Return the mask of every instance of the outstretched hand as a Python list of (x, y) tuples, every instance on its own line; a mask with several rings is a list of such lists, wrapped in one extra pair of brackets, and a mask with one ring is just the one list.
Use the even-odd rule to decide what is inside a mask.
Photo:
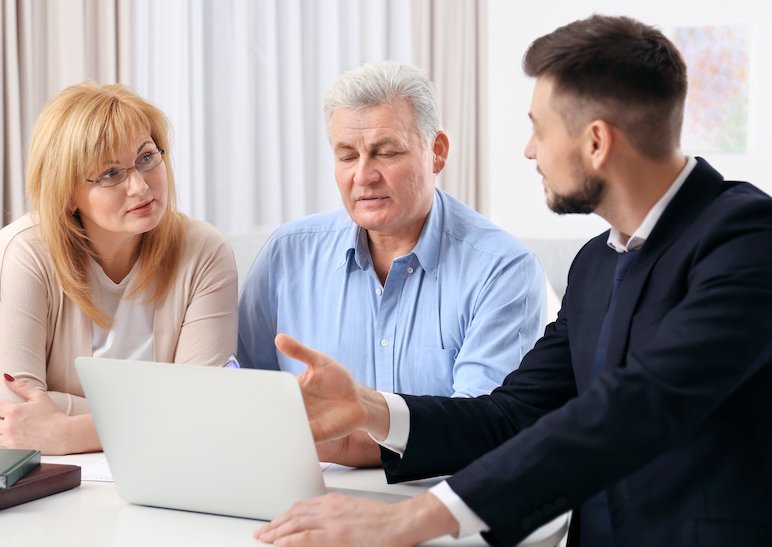
[(374, 391), (356, 384), (349, 372), (343, 366), (324, 354), (311, 349), (285, 334), (278, 334), (275, 339), (276, 347), (289, 357), (304, 363), (309, 367), (298, 378), (314, 438), (318, 443), (343, 437), (360, 428), (382, 438), (388, 433), (389, 419), (388, 408), (382, 396)]

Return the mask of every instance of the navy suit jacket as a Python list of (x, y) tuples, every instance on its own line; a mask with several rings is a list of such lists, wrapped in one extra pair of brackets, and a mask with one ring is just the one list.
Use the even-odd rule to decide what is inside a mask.
[[(451, 473), (450, 486), (491, 529), (484, 538), (492, 544), (513, 545), (543, 524), (606, 488), (612, 526), (616, 545), (743, 546), (772, 545), (772, 199), (748, 183), (727, 182), (702, 159), (696, 166), (664, 212), (620, 286), (605, 368), (594, 382), (591, 377), (597, 339), (610, 294), (617, 253), (607, 246), (608, 232), (593, 239), (580, 250), (571, 266), (567, 291), (557, 319), (519, 366), (492, 395), (470, 399), (404, 396), (410, 409), (410, 437), (403, 459), (383, 449), (383, 464), (390, 482)], [(569, 540), (574, 545), (579, 539), (573, 525)]]

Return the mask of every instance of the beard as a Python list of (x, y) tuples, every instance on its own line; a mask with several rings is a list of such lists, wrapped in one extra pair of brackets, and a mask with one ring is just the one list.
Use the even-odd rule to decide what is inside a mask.
[(603, 197), (607, 185), (606, 180), (589, 174), (582, 165), (577, 154), (572, 154), (571, 162), (573, 167), (572, 178), (580, 183), (580, 187), (575, 191), (569, 194), (559, 194), (555, 192), (548, 194), (547, 205), (552, 211), (558, 214), (588, 214), (594, 212)]

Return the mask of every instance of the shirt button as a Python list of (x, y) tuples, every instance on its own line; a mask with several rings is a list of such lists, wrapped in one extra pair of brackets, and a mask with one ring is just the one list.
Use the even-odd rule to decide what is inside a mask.
[(407, 273), (410, 274), (412, 274), (414, 272), (414, 268), (412, 267), (408, 267), (407, 269)]
[(380, 287), (378, 289), (377, 287), (375, 291), (376, 295), (381, 296), (383, 291), (382, 290)]
[(389, 343), (388, 339), (385, 338), (380, 341), (382, 347), (386, 347), (390, 344)]

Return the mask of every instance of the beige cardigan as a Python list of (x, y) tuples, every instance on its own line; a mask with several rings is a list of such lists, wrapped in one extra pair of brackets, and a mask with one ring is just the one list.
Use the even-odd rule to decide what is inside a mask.
[[(0, 230), (0, 370), (47, 390), (59, 408), (68, 415), (88, 413), (88, 407), (74, 365), (75, 356), (92, 356), (92, 322), (61, 290), (56, 280), (52, 262), (31, 215), (25, 216)], [(201, 364), (222, 364), (237, 347), (237, 273), (232, 251), (223, 233), (203, 222), (187, 218), (184, 231), (179, 268), (175, 280), (163, 298), (156, 305), (154, 315), (154, 357), (156, 361)], [(0, 400), (17, 402), (18, 398), (0, 384)]]

